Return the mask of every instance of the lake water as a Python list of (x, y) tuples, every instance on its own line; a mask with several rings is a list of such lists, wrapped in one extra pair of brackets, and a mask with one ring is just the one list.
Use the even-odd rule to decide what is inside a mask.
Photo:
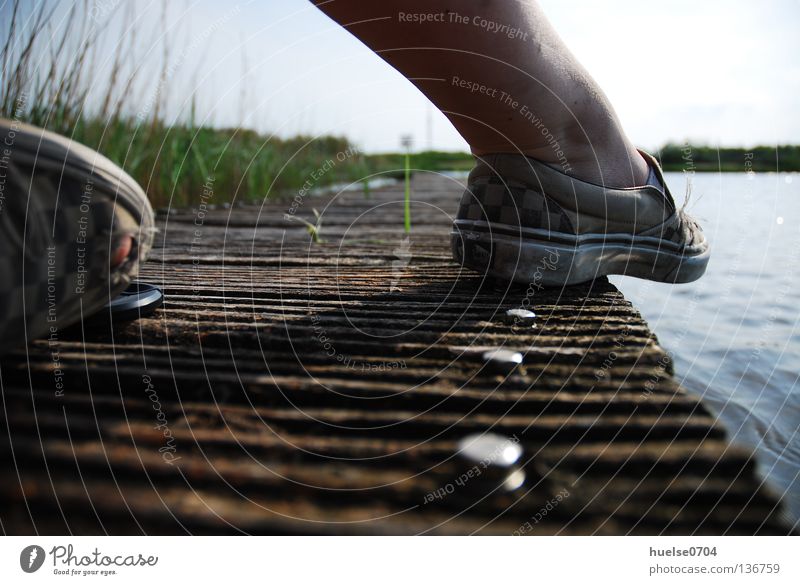
[[(611, 279), (639, 309), (664, 346), (673, 356), (677, 376), (683, 386), (700, 397), (715, 412), (733, 440), (755, 449), (761, 473), (771, 488), (784, 499), (792, 523), (800, 519), (800, 387), (800, 310), (800, 173), (697, 173), (692, 178), (692, 197), (686, 209), (700, 221), (713, 249), (706, 276), (689, 285), (665, 285), (621, 276)], [(687, 179), (680, 173), (667, 173), (667, 183), (681, 205)]]

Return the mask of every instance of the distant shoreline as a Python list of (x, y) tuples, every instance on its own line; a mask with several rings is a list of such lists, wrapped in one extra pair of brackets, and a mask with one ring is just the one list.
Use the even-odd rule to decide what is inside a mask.
[[(651, 153), (658, 158), (665, 172), (800, 172), (800, 145), (758, 146), (751, 148), (728, 147), (720, 148), (701, 145), (680, 144), (668, 144)], [(413, 169), (427, 171), (451, 171), (470, 170), (475, 162), (472, 155), (466, 152), (424, 151), (411, 154), (412, 159), (411, 164)], [(366, 154), (365, 157), (374, 169), (398, 169), (403, 167), (404, 153), (392, 153)]]

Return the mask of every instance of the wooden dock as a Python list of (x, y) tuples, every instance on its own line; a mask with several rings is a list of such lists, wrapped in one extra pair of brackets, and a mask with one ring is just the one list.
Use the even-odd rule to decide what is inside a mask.
[[(421, 174), (413, 179), (413, 230), (405, 239), (401, 187), (378, 189), (368, 198), (360, 191), (257, 206), (210, 207), (160, 214), (157, 245), (140, 278), (163, 287), (167, 303), (155, 315), (108, 330), (61, 330), (57, 344), (38, 342), (2, 359), (2, 386), (0, 528), (7, 534), (297, 533), (700, 534), (786, 534), (789, 530), (774, 496), (765, 489), (749, 453), (730, 445), (710, 414), (673, 380), (669, 358), (634, 307), (606, 280), (556, 291), (492, 283), (453, 264), (449, 249), (450, 225), (462, 187), (456, 180)], [(503, 491), (485, 477), (462, 479), (472, 466), (458, 455), (457, 442), (470, 434), (489, 432), (520, 442), (526, 481), (514, 491)], [(523, 363), (507, 374), (484, 362), (482, 353), (493, 347), (523, 353)], [(321, 243), (313, 243), (303, 224), (283, 218), (287, 212), (314, 222), (312, 206), (322, 212)], [(520, 307), (536, 312), (535, 325), (509, 323), (505, 312)]]

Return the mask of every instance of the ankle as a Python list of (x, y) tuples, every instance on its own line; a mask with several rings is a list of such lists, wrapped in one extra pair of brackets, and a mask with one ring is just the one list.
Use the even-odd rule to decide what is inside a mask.
[(562, 168), (563, 165), (554, 166), (552, 161), (543, 161), (567, 174), (583, 181), (601, 185), (611, 188), (626, 188), (644, 186), (647, 182), (650, 170), (649, 165), (636, 148), (632, 146), (622, 149), (594, 148), (589, 146), (582, 148), (574, 148), (572, 156), (569, 160), (569, 168)]
[(566, 174), (587, 182), (604, 185), (611, 188), (625, 188), (645, 185), (649, 175), (649, 165), (625, 135), (613, 111), (601, 103), (593, 103), (582, 107), (576, 107), (566, 116), (550, 115), (540, 132), (538, 126), (528, 128), (524, 135), (513, 136), (514, 140), (505, 143), (472, 145), (472, 153), (479, 156), (496, 153), (522, 154), (546, 164)]
[(520, 154), (546, 164), (557, 170), (582, 181), (602, 185), (611, 188), (626, 188), (644, 186), (648, 181), (650, 170), (649, 165), (634, 147), (631, 152), (613, 153), (600, 152), (590, 149), (571, 149), (571, 155), (559, 155), (550, 148), (536, 147), (530, 148), (498, 145), (493, 147), (472, 150), (473, 155), (478, 156), (501, 153)]

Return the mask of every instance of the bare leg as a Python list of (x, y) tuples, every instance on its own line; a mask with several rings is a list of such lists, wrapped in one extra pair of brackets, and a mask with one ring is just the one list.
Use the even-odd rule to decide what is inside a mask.
[(456, 2), (452, 0), (331, 0), (315, 4), (415, 84), (451, 121), (477, 155), (495, 153), (521, 153), (547, 163), (580, 179), (613, 187), (629, 187), (645, 184), (649, 167), (626, 136), (606, 96), (557, 35), (535, 0), (485, 0), (481, 2)]

